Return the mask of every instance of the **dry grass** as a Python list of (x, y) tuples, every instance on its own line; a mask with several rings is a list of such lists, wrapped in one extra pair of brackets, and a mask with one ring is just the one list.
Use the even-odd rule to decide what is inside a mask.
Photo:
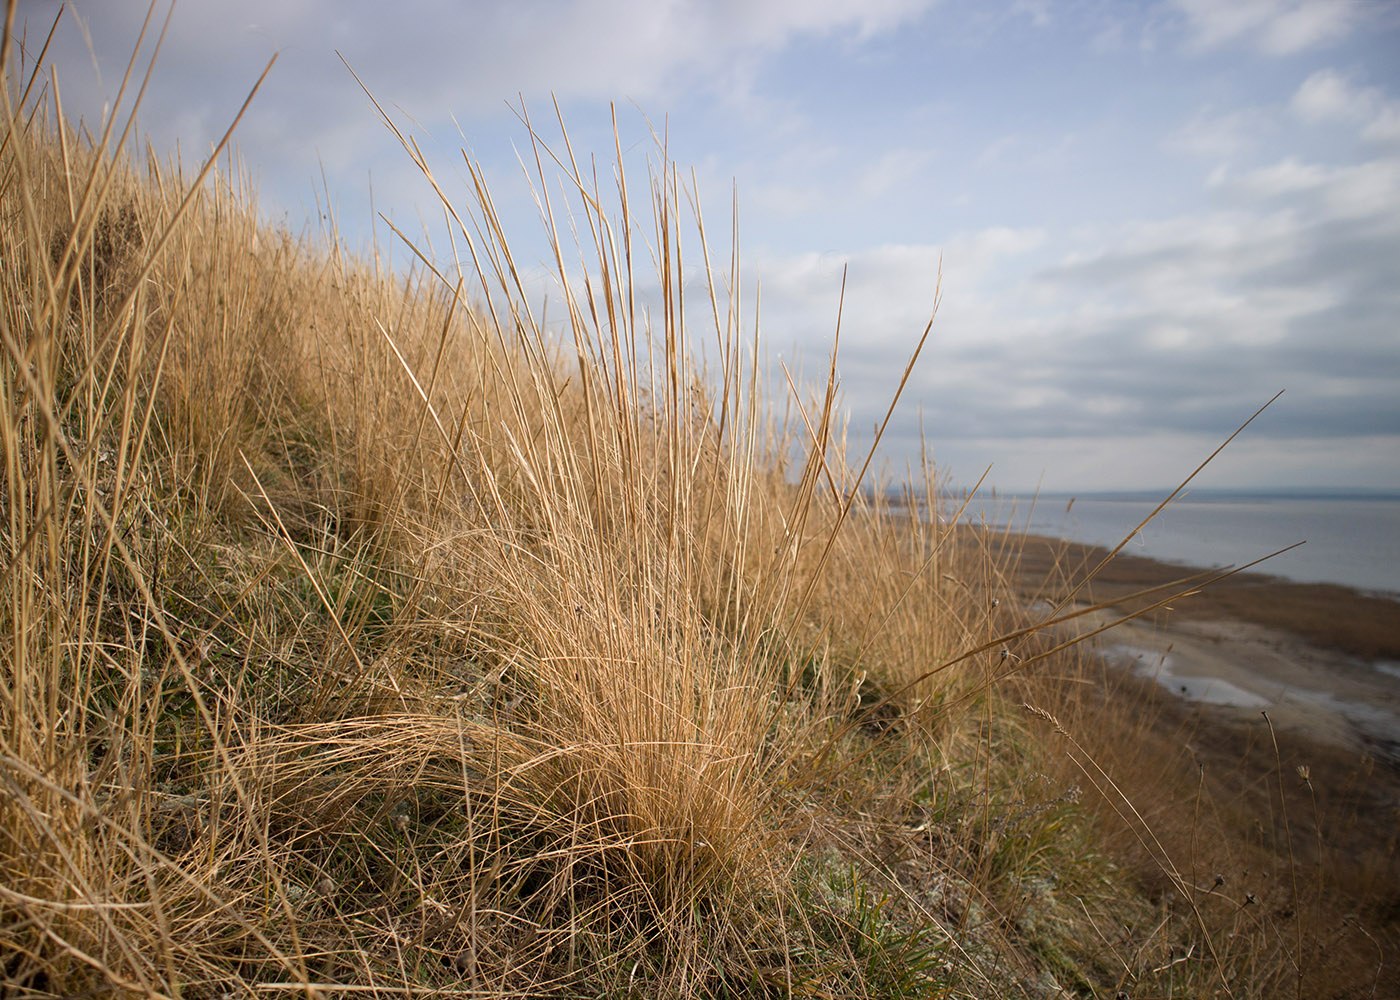
[[(402, 275), (257, 225), (253, 202), (217, 152), (199, 176), (104, 155), (110, 137), (73, 134), (41, 65), (6, 67), (0, 182), (4, 602), (0, 612), (0, 990), (6, 996), (911, 996), (1200, 995), (1291, 995), (1279, 976), (1310, 944), (1282, 931), (1231, 946), (1160, 840), (1147, 853), (1191, 906), (1172, 908), (1110, 856), (1085, 784), (1115, 752), (1084, 742), (1067, 758), (1018, 701), (1055, 697), (1054, 712), (1093, 704), (1054, 679), (1085, 668), (1073, 650), (1055, 652), (1011, 587), (1015, 558), (862, 487), (868, 462), (843, 451), (833, 380), (806, 395), (767, 396), (733, 251), (721, 271), (673, 166), (658, 167), (639, 198), (618, 166), (604, 181), (529, 129), (543, 217), (553, 230), (567, 323), (549, 330), (534, 312), (478, 169), (470, 211), (442, 198), (455, 252)], [(1127, 827), (1152, 844), (1155, 816), (1129, 812)], [(682, 233), (698, 251), (698, 279), (682, 267)], [(714, 369), (693, 365), (703, 335)], [(910, 492), (935, 495), (932, 469)]]

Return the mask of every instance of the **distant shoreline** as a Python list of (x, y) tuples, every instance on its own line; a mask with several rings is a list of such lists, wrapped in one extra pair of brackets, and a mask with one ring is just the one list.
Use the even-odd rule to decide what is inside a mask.
[[(1255, 569), (1279, 579), (1304, 584), (1325, 583), (1352, 588), (1361, 593), (1400, 601), (1400, 499), (1380, 492), (1270, 495), (1232, 491), (1200, 491), (1187, 495), (1155, 515), (1161, 496), (1124, 494), (1042, 495), (1036, 498), (1002, 495), (979, 498), (963, 511), (960, 522), (1048, 537), (1066, 538), (1083, 545), (1111, 548), (1132, 535), (1124, 550), (1177, 567), (1240, 566), (1275, 556)], [(946, 519), (958, 511), (944, 506), (939, 514)]]
[[(1275, 488), (1204, 488), (1188, 487), (1173, 503), (1268, 500), (1400, 501), (1400, 489), (1351, 487), (1328, 488), (1322, 487)], [(1075, 491), (989, 490), (974, 497), (973, 506), (980, 499), (1003, 500), (1037, 499), (1041, 501), (1102, 500), (1159, 503), (1172, 494), (1174, 487), (1164, 487), (1160, 489)], [(940, 502), (958, 507), (967, 497), (962, 493), (950, 492), (937, 495)]]
[[(1189, 597), (1172, 603), (1174, 616), (1201, 621), (1233, 620), (1287, 632), (1313, 645), (1367, 660), (1400, 661), (1400, 599), (1388, 592), (1370, 592), (1341, 584), (1300, 582), (1257, 572), (1240, 572), (1230, 576)], [(1066, 592), (1108, 556), (1109, 549), (1044, 535), (1013, 535), (1009, 543), (1020, 547), (1017, 581), (1022, 591)], [(1083, 594), (1087, 599), (1118, 603), (1136, 591), (1161, 586), (1193, 575), (1219, 572), (1122, 551), (1093, 578)], [(1004, 552), (1007, 543), (993, 540), (994, 549)]]
[[(1373, 753), (1400, 768), (1400, 681), (1393, 672), (1400, 661), (1400, 602), (1332, 584), (1307, 584), (1244, 572), (1218, 582), (1100, 635), (1095, 642), (1106, 662), (1157, 681), (1161, 690), (1213, 717), (1257, 724), (1262, 709), (1279, 727), (1342, 750)], [(1021, 545), (1013, 579), (1021, 601), (1059, 603), (1109, 552), (1105, 549), (1037, 535), (1006, 539), (989, 532), (983, 537), (994, 554), (1007, 558)], [(1089, 616), (1095, 627), (1171, 594), (1167, 589), (1146, 600), (1130, 598), (1133, 593), (1208, 571), (1120, 553), (1074, 596), (1075, 607), (1104, 603), (1113, 608)]]

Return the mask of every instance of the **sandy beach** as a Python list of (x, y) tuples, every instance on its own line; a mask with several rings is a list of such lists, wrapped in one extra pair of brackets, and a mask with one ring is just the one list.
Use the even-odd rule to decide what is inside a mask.
[[(1216, 707), (1222, 713), (1255, 720), (1265, 710), (1276, 727), (1339, 747), (1369, 753), (1400, 766), (1400, 677), (1385, 670), (1387, 665), (1316, 646), (1280, 630), (1236, 621), (1195, 621), (1185, 618), (1167, 623), (1127, 622), (1097, 640), (1105, 656), (1112, 662), (1154, 679), (1166, 690), (1187, 701)], [(1097, 621), (1110, 620), (1104, 611), (1090, 616)]]
[[(1180, 700), (1223, 721), (1258, 721), (1263, 710), (1277, 729), (1340, 749), (1371, 755), (1400, 771), (1400, 601), (1335, 586), (1292, 582), (1257, 574), (1238, 574), (1110, 631), (1094, 639), (1108, 662), (1152, 678)], [(1085, 616), (1093, 628), (1134, 609), (1133, 592), (1189, 577), (1196, 569), (1120, 554), (1076, 596), (1073, 607), (1116, 601), (1115, 606)], [(1018, 581), (1027, 598), (1057, 601), (1108, 554), (1103, 549), (1032, 537), (1023, 550)]]

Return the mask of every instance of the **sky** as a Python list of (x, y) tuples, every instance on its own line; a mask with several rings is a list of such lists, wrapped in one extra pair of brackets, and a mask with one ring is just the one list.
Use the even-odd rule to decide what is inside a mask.
[[(155, 150), (195, 157), (220, 138), (270, 58), (279, 58), (234, 136), (268, 218), (299, 233), (329, 197), (341, 233), (356, 246), (394, 243), (376, 212), (410, 232), (439, 215), (430, 191), (345, 65), (422, 147), (454, 198), (467, 202), (462, 149), (481, 164), (532, 280), (548, 284), (540, 225), (517, 159), (529, 146), (517, 109), (546, 120), (557, 100), (577, 154), (612, 162), (612, 106), (629, 168), (655, 154), (651, 129), (665, 130), (670, 157), (696, 180), (709, 231), (738, 207), (746, 296), (761, 286), (760, 332), (769, 357), (812, 374), (825, 369), (846, 272), (838, 375), (854, 438), (865, 440), (884, 412), (942, 286), (935, 325), (880, 452), (897, 478), (922, 442), (953, 485), (968, 487), (990, 466), (988, 482), (1007, 492), (1154, 489), (1174, 486), (1268, 399), (1285, 391), (1197, 480), (1211, 487), (1400, 488), (1400, 0), (514, 0), (508, 4), (438, 0), (185, 0), (175, 6), (138, 121)], [(147, 11), (141, 0), (74, 0), (50, 52), (68, 115), (97, 123), (110, 105)], [(55, 0), (20, 0), (32, 48), (60, 11)]]

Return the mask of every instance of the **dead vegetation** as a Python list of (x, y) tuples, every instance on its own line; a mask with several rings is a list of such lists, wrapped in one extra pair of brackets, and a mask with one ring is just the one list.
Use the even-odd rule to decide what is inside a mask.
[[(734, 252), (722, 269), (669, 164), (638, 186), (618, 168), (604, 178), (578, 168), (567, 145), (528, 131), (546, 221), (582, 246), (555, 237), (567, 323), (549, 330), (535, 314), (478, 171), (470, 211), (443, 197), (457, 252), (395, 276), (321, 241), (265, 230), (217, 151), (199, 175), (106, 155), (113, 135), (72, 132), (40, 64), (21, 65), (8, 35), (0, 177), (0, 438), (4, 459), (0, 703), (0, 988), (6, 996), (731, 996), (902, 997), (1295, 995), (1323, 967), (1336, 996), (1364, 994), (1386, 968), (1362, 949), (1349, 978), (1316, 963), (1318, 930), (1256, 917), (1154, 834), (1153, 795), (1178, 819), (1201, 807), (1170, 780), (1139, 785), (1108, 778), (1121, 762), (1074, 649), (1054, 650), (1011, 587), (1011, 558), (869, 490), (865, 457), (844, 453), (834, 379), (804, 395), (768, 395)], [(1113, 853), (1103, 824), (1116, 815), (1146, 854)], [(681, 269), (682, 233), (698, 247), (699, 279)], [(558, 167), (571, 187), (569, 206), (545, 199)], [(693, 366), (702, 335), (715, 367)], [(911, 490), (938, 494), (932, 469)]]

